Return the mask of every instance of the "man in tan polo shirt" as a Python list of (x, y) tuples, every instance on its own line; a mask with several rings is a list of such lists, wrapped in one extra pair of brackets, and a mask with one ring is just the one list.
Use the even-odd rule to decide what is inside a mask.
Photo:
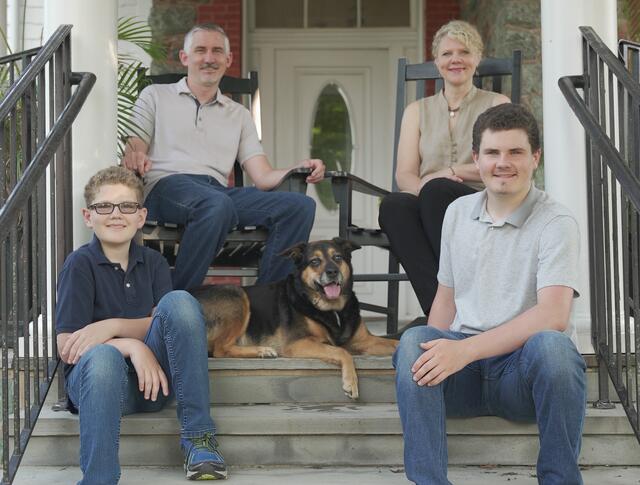
[[(288, 169), (273, 169), (265, 155), (249, 110), (220, 93), (219, 83), (232, 61), (228, 37), (219, 25), (196, 25), (186, 35), (180, 60), (187, 69), (187, 77), (174, 84), (149, 86), (143, 90), (136, 104), (133, 117), (144, 135), (129, 137), (122, 164), (143, 176), (145, 184), (145, 203), (150, 219), (184, 225), (185, 229), (176, 262), (173, 283), (175, 289), (187, 289), (201, 285), (210, 263), (221, 247), (229, 231), (236, 225), (257, 225), (269, 228), (269, 237), (262, 257), (258, 284), (283, 279), (292, 268), (288, 260), (277, 255), (297, 242), (308, 240), (315, 214), (315, 201), (305, 195), (286, 192), (267, 192), (277, 185), (291, 168), (306, 167), (313, 169), (306, 181), (315, 184), (323, 179), (325, 167), (322, 161), (317, 159), (305, 160)], [(254, 182), (256, 187), (227, 188), (227, 181), (236, 159)]]

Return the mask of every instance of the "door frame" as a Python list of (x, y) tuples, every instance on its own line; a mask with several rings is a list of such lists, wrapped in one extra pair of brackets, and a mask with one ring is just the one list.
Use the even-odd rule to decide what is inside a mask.
[[(411, 24), (410, 29), (414, 32), (416, 52), (416, 60), (421, 60), (425, 59), (425, 45), (424, 41), (425, 37), (424, 27), (425, 11), (425, 4), (426, 0), (411, 0)], [(242, 0), (241, 11), (241, 72), (244, 73), (248, 72), (248, 67), (249, 39), (250, 35), (255, 35), (250, 30), (251, 26), (249, 22), (253, 23), (252, 0)], [(385, 32), (384, 31), (396, 32), (400, 29), (359, 29), (365, 31)], [(285, 34), (295, 29), (282, 29), (272, 31), (275, 33)], [(329, 29), (315, 29), (320, 30), (328, 31)], [(333, 33), (337, 29), (330, 29)]]
[[(278, 160), (274, 159), (277, 124), (275, 105), (276, 100), (277, 76), (275, 69), (276, 54), (278, 50), (294, 48), (308, 50), (376, 49), (387, 51), (387, 64), (389, 115), (393, 117), (396, 91), (397, 61), (399, 57), (406, 57), (412, 62), (421, 61), (424, 57), (424, 0), (411, 0), (411, 26), (406, 28), (363, 28), (341, 29), (273, 29), (251, 30), (252, 18), (252, 0), (243, 0), (242, 43), (242, 73), (254, 68), (259, 74), (261, 112), (262, 144), (265, 152), (274, 166), (281, 168), (289, 166), (297, 160)], [(400, 306), (402, 311), (399, 317), (405, 320), (410, 319), (420, 312), (417, 300), (409, 283), (405, 283), (401, 285)], [(391, 129), (385, 136), (390, 137), (391, 150), (393, 133)], [(364, 294), (373, 291), (365, 283)], [(389, 183), (390, 189), (391, 173), (384, 174)], [(393, 128), (393, 118), (388, 124)], [(371, 254), (367, 259), (375, 257)]]

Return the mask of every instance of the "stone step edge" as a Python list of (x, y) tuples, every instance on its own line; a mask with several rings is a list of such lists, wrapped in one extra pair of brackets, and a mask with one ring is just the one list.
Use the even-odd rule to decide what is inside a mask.
[[(212, 406), (211, 411), (220, 435), (401, 435), (401, 426), (396, 404), (347, 404), (332, 404), (228, 405)], [(447, 430), (449, 435), (485, 435), (489, 436), (512, 435), (538, 435), (537, 426), (533, 423), (519, 423), (492, 416), (470, 418), (447, 419)], [(159, 412), (124, 416), (120, 430), (123, 435), (158, 435), (178, 433), (178, 426), (174, 408), (166, 408)], [(621, 406), (606, 411), (587, 407), (584, 428), (584, 435), (631, 435), (633, 431)], [(78, 417), (67, 412), (56, 412), (44, 408), (33, 432), (33, 436), (72, 436), (78, 434)]]
[[(208, 367), (210, 371), (293, 371), (322, 370), (335, 372), (339, 371), (339, 366), (327, 363), (319, 359), (310, 359), (277, 357), (279, 358), (208, 358)], [(374, 370), (391, 371), (395, 372), (390, 356), (383, 357), (369, 356), (354, 356), (354, 363), (357, 370)]]
[[(283, 370), (287, 371), (294, 370), (321, 370), (338, 371), (338, 366), (326, 363), (318, 359), (287, 358), (281, 357), (271, 359), (247, 358), (208, 358), (208, 367), (210, 371), (242, 371)], [(354, 356), (354, 362), (357, 370), (389, 370), (395, 372), (390, 356), (381, 357), (377, 356)], [(594, 354), (582, 354), (585, 360), (589, 369), (597, 370), (597, 366)]]
[[(389, 484), (407, 484), (403, 466), (395, 465), (345, 465), (325, 466), (277, 465), (249, 466), (230, 465), (228, 469), (231, 483), (254, 484), (259, 482), (267, 484), (272, 483), (294, 484), (309, 483), (317, 484), (354, 483), (362, 483)], [(536, 471), (535, 466), (495, 465), (449, 465), (449, 478), (456, 483), (471, 483), (487, 485), (518, 483), (531, 483)], [(122, 479), (143, 483), (166, 484), (184, 483), (182, 466), (132, 466), (122, 465)], [(52, 477), (56, 483), (64, 483), (60, 477), (69, 483), (80, 477), (80, 468), (76, 466), (47, 466), (21, 465), (15, 483), (26, 483), (24, 479), (31, 479), (32, 483), (49, 482)], [(629, 466), (587, 466), (582, 472), (585, 483), (633, 483), (639, 471), (639, 467)]]

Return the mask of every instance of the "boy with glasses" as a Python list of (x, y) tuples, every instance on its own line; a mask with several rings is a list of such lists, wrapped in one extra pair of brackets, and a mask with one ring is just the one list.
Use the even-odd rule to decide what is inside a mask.
[(205, 326), (200, 306), (191, 295), (183, 291), (172, 291), (168, 264), (159, 253), (136, 244), (132, 239), (145, 222), (146, 209), (142, 207), (142, 183), (134, 173), (122, 167), (110, 167), (95, 174), (85, 187), (86, 208), (82, 210), (85, 224), (94, 231), (94, 239), (68, 256), (58, 278), (58, 303), (56, 309), (57, 344), (64, 367), (67, 394), (80, 419), (80, 464), (83, 475), (80, 484), (116, 484), (120, 477), (118, 450), (120, 419), (124, 414), (158, 411), (175, 395), (180, 426), (180, 444), (185, 456), (185, 470), (188, 479), (211, 479), (226, 478), (226, 466), (214, 440), (215, 428), (209, 412), (209, 389)]

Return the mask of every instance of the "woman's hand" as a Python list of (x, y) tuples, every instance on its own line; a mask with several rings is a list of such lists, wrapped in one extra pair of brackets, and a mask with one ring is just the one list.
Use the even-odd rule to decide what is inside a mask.
[(422, 188), (425, 184), (431, 180), (438, 178), (446, 178), (456, 182), (462, 183), (465, 181), (455, 173), (454, 169), (448, 167), (429, 174), (421, 178), (420, 183), (418, 189), (418, 194)]

